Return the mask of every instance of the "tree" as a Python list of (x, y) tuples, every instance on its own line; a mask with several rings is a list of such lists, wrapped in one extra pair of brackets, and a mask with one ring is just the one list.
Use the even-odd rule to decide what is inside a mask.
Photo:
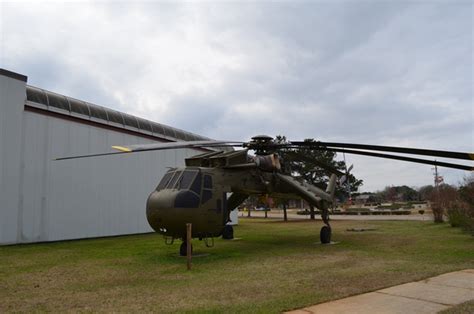
[(474, 235), (474, 175), (469, 176), (471, 177), (466, 177), (463, 182), (459, 188), (458, 193), (459, 199), (450, 206), (447, 210), (449, 221), (452, 227), (460, 227)]
[(459, 190), (460, 198), (465, 202), (471, 207), (474, 207), (474, 174), (469, 175), (471, 176), (465, 178), (463, 184), (460, 186)]
[(390, 186), (392, 187), (388, 187), (388, 186), (380, 193), (382, 199), (387, 202), (393, 202), (398, 201), (400, 200), (397, 192), (396, 187)]
[(288, 199), (282, 198), (276, 198), (274, 199), (273, 200), (274, 206), (278, 207), (279, 208), (281, 207), (283, 210), (283, 216), (285, 223), (288, 219), (287, 217)]
[[(287, 171), (303, 180), (324, 190), (325, 190), (327, 186), (332, 173), (329, 169), (332, 168), (344, 173), (346, 168), (346, 165), (344, 161), (335, 161), (336, 152), (321, 150), (316, 150), (305, 148), (304, 148), (280, 152), (283, 159)], [(351, 192), (355, 192), (363, 183), (363, 181), (358, 179), (353, 175), (349, 174), (347, 181), (349, 184)], [(337, 198), (344, 199), (348, 197), (347, 189), (346, 185), (341, 186), (337, 185), (335, 194)], [(286, 137), (278, 135), (275, 140), (276, 142), (283, 143), (287, 142)], [(304, 142), (317, 142), (313, 139), (305, 139)]]
[(430, 200), (432, 194), (434, 190), (434, 186), (430, 185), (427, 185), (422, 187), (418, 189), (419, 199), (422, 201), (426, 201)]
[(402, 195), (402, 200), (406, 202), (411, 201), (415, 201), (419, 200), (419, 193), (414, 189), (405, 185), (400, 187), (400, 192)]
[(384, 201), (394, 202), (399, 201), (406, 202), (419, 200), (419, 194), (416, 190), (405, 185), (401, 186), (393, 186), (387, 187), (382, 191), (377, 193), (378, 197), (379, 197)]
[(450, 185), (446, 184), (442, 184), (437, 187), (431, 195), (430, 201), (432, 202), (432, 209), (434, 217), (434, 222), (439, 223), (443, 223), (444, 219), (445, 210), (451, 208), (454, 203), (458, 200), (458, 193), (456, 188)]

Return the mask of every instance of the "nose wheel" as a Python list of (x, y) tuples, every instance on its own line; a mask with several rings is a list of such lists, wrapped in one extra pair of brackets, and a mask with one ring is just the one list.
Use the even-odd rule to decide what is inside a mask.
[(223, 239), (227, 239), (229, 240), (234, 238), (234, 233), (232, 225), (225, 225), (222, 233), (222, 237)]
[[(180, 248), (179, 252), (180, 256), (187, 256), (187, 242), (185, 241), (184, 240), (180, 246)], [(191, 246), (191, 254), (193, 250), (192, 244), (190, 244)]]
[(323, 221), (326, 225), (321, 228), (320, 235), (320, 240), (322, 244), (329, 244), (331, 241), (331, 228), (329, 222), (329, 212), (326, 208), (324, 211), (323, 209), (321, 216)]

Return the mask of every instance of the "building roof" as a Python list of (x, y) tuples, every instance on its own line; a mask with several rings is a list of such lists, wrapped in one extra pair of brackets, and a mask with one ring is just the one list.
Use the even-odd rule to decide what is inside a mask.
[(32, 107), (79, 119), (86, 120), (130, 131), (141, 133), (148, 136), (156, 137), (159, 139), (173, 141), (184, 141), (209, 140), (209, 138), (179, 129), (111, 109), (62, 95), (39, 88), (27, 85), (26, 94), (26, 106)]

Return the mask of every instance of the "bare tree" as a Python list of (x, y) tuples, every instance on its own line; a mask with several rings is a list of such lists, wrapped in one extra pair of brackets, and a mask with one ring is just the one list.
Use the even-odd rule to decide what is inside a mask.
[(430, 196), (430, 200), (432, 203), (432, 209), (434, 217), (434, 223), (440, 223), (444, 222), (444, 216), (447, 209), (452, 207), (454, 203), (458, 201), (459, 199), (458, 193), (456, 188), (450, 185), (446, 184), (442, 184), (436, 188)]

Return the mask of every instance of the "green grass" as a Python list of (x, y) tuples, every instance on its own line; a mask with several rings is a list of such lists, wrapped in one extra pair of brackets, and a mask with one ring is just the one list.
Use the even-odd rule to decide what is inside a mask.
[(443, 311), (439, 312), (439, 314), (470, 314), (474, 313), (474, 298), (473, 300), (462, 303), (458, 305), (452, 307)]
[[(474, 238), (446, 224), (416, 221), (333, 221), (333, 240), (340, 243), (326, 246), (318, 244), (320, 222), (302, 221), (284, 222), (266, 219), (240, 219), (241, 224), (235, 228), (236, 242), (216, 239), (215, 248), (206, 248), (203, 242), (193, 241), (195, 254), (204, 253), (209, 255), (193, 258), (193, 270), (186, 271), (186, 259), (177, 256), (179, 241), (170, 246), (165, 245), (161, 237), (155, 234), (40, 244), (0, 247), (0, 312), (24, 311), (113, 311), (204, 312), (279, 312), (425, 278), (447, 272), (474, 267)], [(345, 229), (361, 227), (377, 229), (369, 232), (350, 232)]]

